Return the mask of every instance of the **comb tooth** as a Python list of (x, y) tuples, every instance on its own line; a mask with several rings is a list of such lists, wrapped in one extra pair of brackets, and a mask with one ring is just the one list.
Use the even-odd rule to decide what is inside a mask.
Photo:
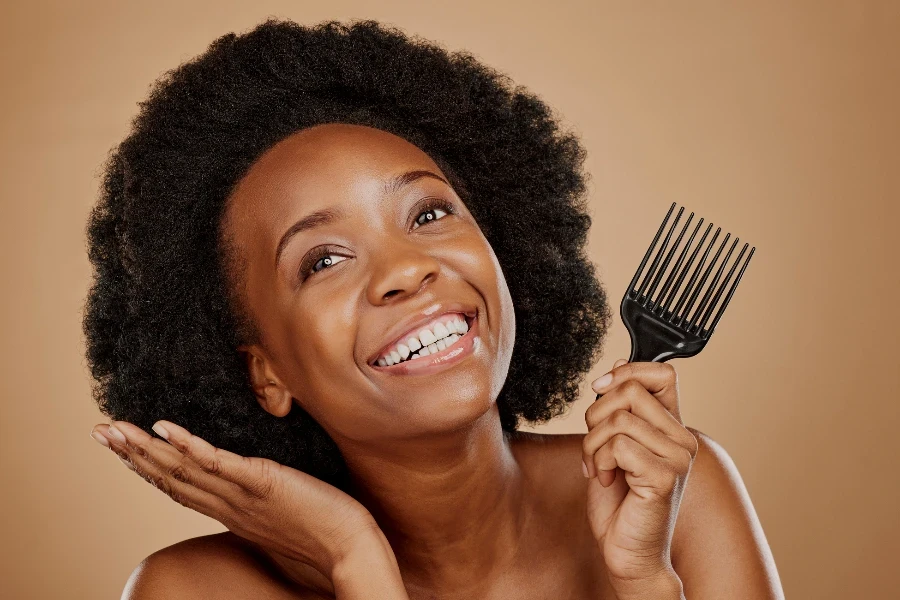
[[(652, 310), (658, 314), (664, 314), (669, 307), (672, 295), (663, 302), (667, 292), (668, 292), (674, 278), (680, 271), (681, 266), (695, 236), (703, 222), (703, 218), (701, 218), (688, 240), (660, 291), (659, 295), (656, 302), (657, 307)], [(685, 225), (686, 230), (694, 213), (692, 213)], [(676, 246), (678, 245), (684, 232), (684, 230), (676, 242)]]
[[(716, 292), (701, 319), (697, 321), (696, 325), (698, 334), (703, 332), (703, 329), (720, 298), (724, 290), (727, 286), (737, 266), (741, 261), (749, 245), (745, 243), (741, 251), (729, 270), (728, 274), (721, 284), (717, 286)], [(729, 259), (727, 256), (725, 262)]]
[(708, 302), (718, 285), (719, 280), (723, 271), (740, 239), (736, 237), (723, 260), (720, 264), (701, 301), (693, 315), (690, 321), (690, 328), (692, 329), (699, 324), (699, 317), (703, 312), (706, 307)]
[(743, 275), (743, 274), (751, 259), (755, 250), (755, 247), (753, 247), (744, 263), (724, 300), (708, 330), (701, 336), (705, 339), (708, 339), (714, 331), (716, 326), (729, 303)]
[(692, 324), (689, 320), (685, 321), (686, 317), (692, 308), (697, 296), (702, 289), (708, 277), (719, 257), (730, 236), (729, 232), (722, 242), (714, 257), (701, 277), (690, 298), (682, 316), (679, 321), (678, 325), (684, 329), (689, 329)]
[[(680, 232), (670, 249), (657, 272), (657, 274), (646, 295), (649, 303), (656, 305), (665, 292), (661, 292), (655, 303), (648, 300), (653, 297), (655, 291), (672, 258), (689, 226), (694, 215), (693, 211), (687, 219), (683, 228)], [(668, 278), (668, 281), (672, 279), (673, 272)], [(674, 230), (675, 224), (672, 225)]]
[(668, 220), (676, 204), (674, 201), (670, 207), (651, 244), (644, 256), (629, 285), (629, 292), (634, 291), (636, 283), (651, 253), (663, 231)]
[(652, 276), (657, 275), (657, 266), (663, 253), (667, 248), (673, 232), (685, 208), (681, 207), (678, 212), (674, 221), (660, 247), (638, 291), (637, 298), (641, 305), (646, 306), (649, 299), (650, 293), (647, 294), (643, 301), (639, 300)]
[[(670, 297), (665, 300), (665, 308), (668, 309), (670, 305), (695, 259), (700, 249), (704, 247), (704, 243), (714, 223), (710, 223), (691, 255), (686, 265), (685, 265), (670, 292)], [(673, 320), (681, 304), (672, 311), (669, 318), (669, 323)], [(703, 220), (702, 218), (698, 224), (698, 228), (702, 224)], [(682, 303), (686, 295), (686, 293), (682, 295)]]
[[(705, 264), (708, 254), (714, 245), (722, 227), (719, 227), (706, 247), (702, 256), (688, 283), (683, 291), (673, 312), (670, 322), (674, 325), (678, 326), (684, 320), (684, 315), (673, 321), (690, 294), (694, 291), (694, 282)], [(711, 229), (712, 223), (709, 224)]]

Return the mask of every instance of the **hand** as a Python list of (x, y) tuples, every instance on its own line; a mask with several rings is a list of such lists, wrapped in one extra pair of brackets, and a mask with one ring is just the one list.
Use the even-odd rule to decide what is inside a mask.
[[(371, 514), (359, 502), (340, 490), (310, 475), (263, 458), (247, 458), (215, 447), (181, 427), (167, 421), (158, 421), (153, 429), (168, 442), (154, 437), (132, 424), (124, 422), (95, 426), (91, 434), (97, 441), (111, 448), (127, 466), (179, 503), (217, 520), (267, 554), (289, 577), (327, 592), (333, 592), (335, 571), (342, 574), (353, 570), (346, 563), (355, 563), (359, 550), (377, 548), (393, 554)], [(309, 566), (318, 572), (310, 573)]]
[(599, 544), (612, 584), (618, 589), (652, 589), (661, 582), (671, 582), (676, 576), (671, 564), (670, 549), (675, 522), (685, 485), (699, 446), (696, 438), (684, 425), (680, 414), (676, 370), (667, 363), (643, 362), (629, 363), (623, 359), (618, 361), (610, 372), (591, 384), (598, 398), (587, 410), (585, 416), (589, 431), (583, 442), (583, 455), (587, 476), (591, 477), (588, 487), (588, 516), (592, 531)]

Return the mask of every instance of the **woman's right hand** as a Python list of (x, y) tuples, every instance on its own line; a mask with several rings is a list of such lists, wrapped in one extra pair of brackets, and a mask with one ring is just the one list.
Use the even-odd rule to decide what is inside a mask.
[(244, 457), (215, 447), (179, 426), (167, 421), (158, 421), (153, 429), (170, 443), (152, 436), (133, 424), (117, 421), (110, 426), (103, 424), (95, 426), (91, 433), (94, 439), (112, 449), (126, 465), (179, 503), (219, 521), (231, 531), (263, 550), (293, 579), (309, 579), (310, 575), (303, 565), (311, 566), (328, 581), (316, 576), (316, 587), (326, 587), (331, 594), (344, 585), (357, 585), (335, 579), (358, 576), (353, 563), (372, 563), (380, 560), (388, 572), (379, 574), (381, 580), (391, 579), (394, 589), (399, 578), (395, 556), (370, 512), (351, 496), (315, 477), (268, 459)]

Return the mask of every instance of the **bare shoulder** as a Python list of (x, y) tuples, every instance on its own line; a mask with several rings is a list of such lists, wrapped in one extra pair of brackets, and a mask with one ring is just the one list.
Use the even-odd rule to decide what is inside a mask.
[(312, 599), (321, 597), (311, 592), (301, 589), (282, 578), (270, 565), (263, 561), (237, 536), (230, 532), (216, 534), (188, 539), (155, 552), (143, 560), (131, 574), (123, 591), (122, 600), (146, 600), (160, 598), (178, 599), (203, 598), (226, 600), (252, 597), (272, 599)]
[[(723, 446), (701, 431), (687, 426), (698, 440), (698, 451), (691, 469), (679, 509), (672, 541), (672, 563), (687, 588), (693, 590), (693, 596), (699, 598), (727, 597), (779, 599), (784, 597), (772, 553), (747, 489), (735, 462)], [(736, 597), (735, 590), (742, 590)]]

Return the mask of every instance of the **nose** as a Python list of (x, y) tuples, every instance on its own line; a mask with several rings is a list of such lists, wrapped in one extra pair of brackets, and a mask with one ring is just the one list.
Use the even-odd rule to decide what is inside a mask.
[(416, 294), (425, 286), (436, 278), (440, 269), (440, 263), (421, 246), (413, 243), (394, 242), (373, 256), (375, 263), (373, 273), (367, 292), (371, 305), (381, 305), (390, 301)]

